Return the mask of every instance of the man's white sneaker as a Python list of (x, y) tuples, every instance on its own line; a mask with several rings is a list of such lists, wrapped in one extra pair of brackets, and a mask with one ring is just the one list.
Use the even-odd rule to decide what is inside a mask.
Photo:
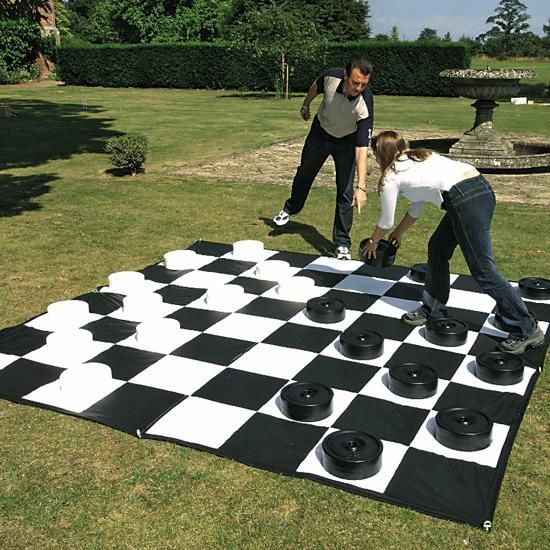
[(281, 226), (285, 225), (289, 222), (290, 218), (290, 214), (288, 214), (285, 210), (281, 210), (273, 219), (273, 221), (277, 226)]
[(341, 245), (336, 248), (336, 258), (339, 260), (351, 260), (351, 256), (348, 247)]

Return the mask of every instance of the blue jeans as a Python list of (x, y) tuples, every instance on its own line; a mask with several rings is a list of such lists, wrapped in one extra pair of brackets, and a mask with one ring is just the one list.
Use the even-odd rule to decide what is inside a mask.
[(457, 245), (460, 247), (472, 275), (482, 289), (496, 301), (496, 312), (512, 329), (512, 336), (529, 337), (536, 326), (536, 321), (528, 311), (519, 294), (498, 271), (493, 256), (490, 227), (495, 207), (495, 194), (486, 179), (481, 175), (456, 183), (445, 195), (442, 207), (446, 212), (429, 241), (428, 250), (428, 262), (423, 302), (430, 309), (432, 318), (447, 316), (446, 304), (450, 294), (450, 279), (449, 262)]
[(284, 210), (291, 215), (297, 214), (303, 208), (314, 180), (328, 156), (332, 156), (335, 164), (336, 178), (336, 203), (335, 207), (332, 240), (334, 244), (350, 247), (351, 243), (350, 232), (352, 226), (353, 214), (351, 204), (353, 196), (353, 189), (355, 166), (355, 133), (341, 138), (335, 138), (323, 130), (316, 116), (303, 146), (301, 161), (293, 181), (291, 194), (284, 206)]

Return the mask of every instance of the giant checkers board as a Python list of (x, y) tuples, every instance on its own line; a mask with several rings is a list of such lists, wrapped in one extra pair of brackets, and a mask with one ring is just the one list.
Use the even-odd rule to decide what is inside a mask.
[[(372, 268), (358, 261), (343, 261), (306, 254), (264, 250), (256, 262), (235, 258), (232, 245), (199, 241), (189, 248), (197, 253), (198, 263), (191, 269), (177, 271), (165, 269), (163, 262), (143, 268), (148, 290), (162, 296), (161, 316), (179, 321), (179, 330), (170, 343), (138, 342), (135, 331), (140, 322), (123, 311), (123, 295), (102, 287), (74, 299), (88, 303), (89, 313), (75, 324), (93, 334), (93, 340), (78, 352), (78, 363), (104, 363), (113, 373), (102, 386), (93, 385), (69, 399), (60, 389), (60, 375), (76, 361), (70, 354), (51, 354), (45, 340), (56, 329), (48, 312), (26, 323), (0, 331), (0, 397), (14, 402), (50, 409), (101, 423), (140, 437), (167, 440), (279, 473), (312, 479), (335, 487), (444, 518), (490, 529), (503, 476), (517, 431), (540, 372), (549, 341), (550, 301), (525, 301), (546, 334), (545, 344), (524, 354), (525, 370), (522, 382), (506, 386), (487, 384), (474, 375), (475, 356), (491, 350), (507, 335), (493, 326), (494, 301), (482, 292), (470, 276), (452, 275), (450, 315), (467, 322), (469, 330), (465, 345), (447, 348), (431, 344), (424, 338), (423, 328), (406, 326), (399, 319), (403, 312), (418, 307), (423, 286), (408, 278), (409, 267)], [(376, 475), (363, 480), (347, 480), (330, 475), (321, 465), (322, 440), (336, 430), (361, 430), (377, 436), (383, 443), (382, 467)], [(290, 301), (277, 292), (277, 282), (256, 276), (256, 264), (270, 259), (289, 262), (292, 275), (314, 279), (313, 295), (340, 298), (347, 308), (344, 320), (334, 324), (313, 323), (304, 313), (308, 294)], [(441, 444), (434, 438), (434, 416), (447, 407), (469, 407), (481, 411), (494, 422), (491, 446), (479, 451), (456, 451)], [(321, 421), (297, 422), (281, 414), (280, 389), (296, 381), (315, 382), (330, 387), (334, 393), (332, 414)], [(409, 361), (426, 363), (438, 373), (437, 393), (428, 399), (407, 399), (393, 394), (386, 383), (390, 366)], [(384, 354), (373, 360), (353, 360), (339, 353), (340, 332), (359, 325), (377, 331), (384, 336)], [(214, 308), (204, 299), (210, 289), (228, 284), (243, 286), (244, 292), (231, 308)]]

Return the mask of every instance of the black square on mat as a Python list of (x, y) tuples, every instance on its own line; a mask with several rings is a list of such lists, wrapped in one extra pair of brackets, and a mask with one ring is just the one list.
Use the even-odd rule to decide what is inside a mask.
[(206, 292), (205, 289), (183, 287), (176, 285), (168, 285), (160, 289), (155, 292), (162, 296), (164, 302), (167, 303), (177, 305), (184, 306), (198, 299)]
[(193, 394), (194, 396), (247, 409), (258, 410), (282, 388), (287, 381), (279, 378), (242, 371), (236, 369), (226, 368)]
[(294, 276), (303, 276), (308, 277), (314, 280), (316, 286), (332, 288), (345, 279), (349, 275), (345, 273), (346, 274), (324, 271), (308, 269), (304, 269), (300, 271)]
[(414, 301), (422, 301), (422, 294), (424, 289), (423, 285), (402, 282), (398, 282), (391, 287), (385, 294), (385, 296), (407, 300)]
[(385, 338), (393, 340), (401, 341), (405, 340), (414, 329), (415, 327), (404, 324), (400, 319), (381, 315), (365, 313), (358, 318), (349, 328), (361, 328), (365, 330), (370, 330), (375, 331)]
[(251, 277), (238, 277), (231, 281), (231, 284), (242, 286), (246, 294), (261, 295), (272, 287), (277, 285), (277, 282), (258, 279)]
[(374, 296), (360, 292), (347, 292), (332, 288), (322, 296), (329, 298), (335, 298), (341, 300), (347, 309), (357, 311), (364, 311), (370, 307), (374, 302), (380, 298), (379, 296)]
[(225, 258), (219, 258), (200, 268), (199, 271), (205, 271), (225, 274), (234, 275), (238, 275), (252, 268), (255, 264), (255, 262), (250, 262)]
[(398, 281), (409, 272), (409, 268), (401, 266), (396, 265), (390, 266), (386, 268), (380, 267), (372, 267), (364, 264), (354, 272), (354, 275), (365, 275), (382, 279)]
[(359, 392), (364, 386), (380, 369), (377, 367), (325, 356), (317, 356), (294, 377), (295, 380), (305, 382), (314, 382), (323, 384), (327, 386), (352, 392)]
[(384, 400), (362, 395), (358, 395), (332, 426), (344, 430), (358, 430), (373, 434), (382, 439), (389, 440), (407, 445), (411, 442), (430, 411), (407, 406)]
[(228, 316), (231, 313), (199, 309), (190, 307), (186, 308), (182, 308), (166, 317), (178, 320), (181, 328), (190, 330), (203, 331)]
[(264, 340), (264, 343), (315, 352), (320, 352), (336, 339), (340, 333), (339, 331), (322, 328), (305, 326), (291, 323), (287, 323), (271, 334), (268, 338)]
[(274, 255), (269, 258), (269, 260), (276, 260), (285, 261), (289, 263), (293, 267), (302, 268), (316, 260), (320, 257), (317, 255), (300, 253), (294, 252), (284, 251), (280, 251)]
[(150, 265), (139, 271), (143, 273), (146, 279), (159, 283), (164, 283), (168, 284), (172, 282), (180, 277), (186, 273), (191, 271), (190, 269), (182, 270), (167, 270), (164, 266), (158, 265)]
[(480, 312), (472, 310), (468, 310), (459, 308), (449, 307), (448, 310), (448, 316), (454, 319), (457, 319), (467, 323), (470, 331), (478, 332), (484, 324), (490, 314), (487, 312)]
[(483, 294), (484, 293), (481, 289), (479, 285), (472, 276), (468, 275), (459, 275), (456, 279), (451, 285), (451, 288), (454, 289), (461, 290)]
[(247, 464), (286, 474), (294, 474), (297, 468), (324, 435), (326, 428), (281, 419), (258, 413), (253, 416), (219, 448), (219, 452), (223, 455)]
[(114, 391), (81, 413), (81, 416), (121, 430), (131, 434), (139, 436), (161, 417), (186, 398), (186, 396), (172, 392), (142, 385), (127, 383)]
[(134, 334), (136, 330), (137, 322), (122, 320), (111, 317), (103, 317), (82, 327), (92, 333), (94, 340), (106, 342), (115, 343), (125, 339)]
[(113, 378), (120, 380), (128, 380), (135, 376), (150, 366), (164, 357), (166, 355), (123, 346), (114, 345), (87, 362), (97, 362), (105, 364), (111, 368)]
[(89, 312), (94, 314), (107, 315), (122, 307), (124, 295), (119, 294), (95, 291), (80, 296), (74, 299), (85, 301), (88, 305)]
[(491, 521), (496, 503), (497, 493), (493, 490), (495, 486), (495, 469), (475, 463), (456, 460), (409, 447), (384, 493), (389, 497), (407, 505), (427, 513), (480, 527), (487, 520)]
[(208, 334), (200, 334), (200, 335), (181, 346), (170, 354), (224, 366), (228, 366), (230, 364), (256, 344), (248, 341)]
[(422, 363), (433, 368), (435, 370), (438, 377), (449, 381), (464, 360), (464, 355), (443, 350), (404, 343), (396, 351), (384, 366), (389, 368), (397, 364), (409, 362), (415, 362)]
[(483, 333), (479, 333), (477, 337), (468, 353), (470, 355), (476, 356), (484, 353), (492, 351), (496, 351), (498, 343), (504, 340), (506, 338)]
[(537, 320), (550, 322), (550, 304), (541, 303), (527, 300), (525, 303), (529, 311), (534, 314)]
[(225, 255), (233, 250), (233, 245), (231, 244), (213, 242), (209, 241), (205, 241), (199, 240), (192, 244), (189, 249), (194, 251), (199, 254), (210, 256), (217, 256), (217, 257)]
[(300, 302), (295, 302), (273, 299), (260, 296), (239, 310), (238, 313), (253, 315), (281, 320), (288, 320), (304, 308), (304, 304)]
[(447, 387), (433, 408), (438, 411), (448, 408), (459, 407), (470, 408), (478, 410), (485, 414), (494, 422), (510, 425), (520, 421), (522, 412), (524, 406), (523, 397), (517, 394), (498, 391), (493, 392), (489, 390), (464, 385), (451, 382)]
[(57, 367), (48, 365), (21, 358), (0, 370), (0, 396), (7, 399), (18, 401), (24, 396), (38, 388), (59, 378), (64, 369)]
[(22, 325), (6, 328), (0, 331), (0, 353), (12, 355), (22, 356), (44, 346), (49, 332), (44, 331)]

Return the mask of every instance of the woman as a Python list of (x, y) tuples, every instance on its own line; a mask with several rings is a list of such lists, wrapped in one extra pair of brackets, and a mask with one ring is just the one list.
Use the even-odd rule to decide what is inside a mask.
[(495, 196), (487, 180), (471, 165), (449, 159), (427, 149), (409, 149), (404, 139), (397, 132), (387, 131), (372, 139), (371, 143), (377, 163), (383, 171), (377, 187), (381, 201), (381, 213), (378, 224), (362, 251), (369, 257), (376, 256), (377, 243), (393, 225), (396, 205), (399, 195), (403, 195), (413, 203), (390, 237), (401, 243), (402, 236), (415, 222), (420, 215), (425, 202), (431, 202), (446, 212), (429, 241), (427, 270), (422, 307), (404, 314), (401, 319), (407, 324), (417, 326), (425, 324), (429, 319), (447, 317), (446, 305), (450, 291), (449, 262), (457, 245), (460, 246), (472, 275), (483, 290), (496, 301), (497, 309), (496, 314), (512, 329), (508, 338), (499, 344), (500, 350), (518, 354), (543, 343), (544, 335), (517, 292), (498, 271), (493, 257), (490, 233), (490, 226), (495, 206)]

